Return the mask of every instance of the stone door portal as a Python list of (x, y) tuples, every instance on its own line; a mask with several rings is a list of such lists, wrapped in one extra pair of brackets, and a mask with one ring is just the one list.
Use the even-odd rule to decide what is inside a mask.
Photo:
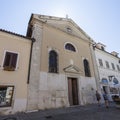
[(74, 105), (78, 105), (79, 104), (78, 99), (78, 91), (77, 78), (68, 78), (68, 93), (70, 106)]

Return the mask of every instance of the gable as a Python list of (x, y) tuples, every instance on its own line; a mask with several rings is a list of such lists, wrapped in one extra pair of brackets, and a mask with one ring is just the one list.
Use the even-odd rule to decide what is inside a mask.
[(33, 18), (37, 19), (39, 22), (42, 22), (53, 27), (62, 31), (66, 33), (74, 36), (87, 41), (89, 42), (93, 42), (93, 40), (79, 27), (73, 20), (68, 18), (64, 18), (49, 16), (34, 14), (33, 13)]

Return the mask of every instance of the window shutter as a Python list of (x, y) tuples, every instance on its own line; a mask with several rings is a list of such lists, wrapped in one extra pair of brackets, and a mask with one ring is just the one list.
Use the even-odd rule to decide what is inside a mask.
[(15, 68), (16, 68), (17, 58), (18, 54), (15, 54), (15, 52), (12, 56), (11, 62), (11, 66)]
[(4, 68), (4, 70), (13, 71), (14, 71), (16, 67), (18, 54), (17, 53), (7, 52), (6, 52), (3, 66)]

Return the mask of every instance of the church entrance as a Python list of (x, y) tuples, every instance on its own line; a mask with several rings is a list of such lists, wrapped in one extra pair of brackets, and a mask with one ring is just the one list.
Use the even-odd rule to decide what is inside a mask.
[(79, 104), (78, 97), (78, 87), (77, 78), (73, 78), (69, 77), (68, 80), (68, 92), (69, 102), (70, 106), (77, 105)]

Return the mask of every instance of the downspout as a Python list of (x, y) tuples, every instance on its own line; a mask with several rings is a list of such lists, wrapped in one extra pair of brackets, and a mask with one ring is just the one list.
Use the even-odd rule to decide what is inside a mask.
[(29, 85), (30, 76), (31, 64), (32, 55), (33, 45), (34, 41), (35, 43), (35, 38), (32, 38), (32, 41), (30, 51), (29, 66), (28, 71), (27, 85), (28, 83)]

